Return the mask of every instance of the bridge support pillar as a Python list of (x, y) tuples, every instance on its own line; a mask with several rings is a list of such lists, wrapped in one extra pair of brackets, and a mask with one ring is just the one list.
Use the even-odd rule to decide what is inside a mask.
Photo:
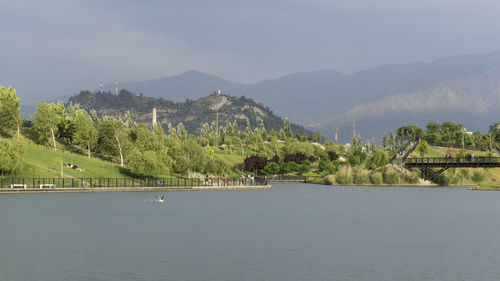
[(444, 167), (438, 170), (434, 170), (430, 168), (426, 167), (422, 167), (421, 170), (421, 178), (425, 179), (426, 180), (431, 180), (448, 169), (450, 167)]

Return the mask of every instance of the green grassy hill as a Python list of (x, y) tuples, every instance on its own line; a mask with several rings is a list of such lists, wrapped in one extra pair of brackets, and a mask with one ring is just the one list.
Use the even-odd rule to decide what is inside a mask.
[[(61, 168), (65, 178), (94, 178), (101, 177), (112, 178), (116, 177), (120, 178), (125, 177), (130, 177), (126, 174), (126, 170), (115, 164), (98, 159), (93, 158), (89, 159), (84, 156), (59, 150), (55, 151), (48, 149), (44, 146), (36, 144), (28, 140), (24, 140), (25, 144), (25, 150), (22, 156), (23, 167), (21, 171), (14, 175), (9, 175), (9, 177), (32, 178), (48, 178), (61, 177)], [(65, 166), (70, 163), (82, 168), (86, 171), (81, 172)]]

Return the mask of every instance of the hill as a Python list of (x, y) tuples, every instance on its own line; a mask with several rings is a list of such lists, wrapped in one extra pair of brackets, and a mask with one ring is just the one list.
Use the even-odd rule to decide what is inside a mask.
[[(267, 107), (249, 98), (214, 94), (195, 100), (187, 99), (183, 102), (168, 101), (160, 98), (147, 97), (141, 94), (137, 94), (122, 89), (117, 97), (109, 92), (92, 93), (84, 91), (70, 98), (70, 102), (77, 103), (86, 110), (95, 109), (100, 116), (109, 116), (115, 118), (125, 118), (126, 113), (129, 112), (134, 121), (148, 125), (152, 123), (152, 108), (157, 108), (157, 120), (166, 129), (169, 123), (175, 126), (182, 122), (189, 133), (199, 134), (202, 124), (214, 122), (217, 118), (217, 110), (220, 125), (230, 121), (236, 120), (241, 131), (245, 129), (249, 120), (252, 128), (259, 127), (262, 121), (267, 130), (273, 129), (279, 131), (283, 125), (283, 119), (277, 116)], [(301, 126), (291, 123), (293, 134), (313, 133)]]
[(451, 120), (473, 130), (487, 130), (489, 125), (498, 120), (497, 109), (500, 105), (500, 69), (496, 69), (479, 74), (459, 77), (440, 82), (427, 89), (413, 92), (400, 93), (354, 106), (344, 113), (333, 116), (319, 123), (318, 127), (325, 128), (331, 127), (350, 128), (354, 119), (360, 130), (366, 137), (373, 136), (380, 138), (387, 129), (381, 130), (380, 124), (384, 124), (386, 128), (397, 128), (403, 124), (413, 124), (424, 127), (427, 122), (433, 121), (440, 123)]
[[(141, 82), (123, 83), (128, 89), (150, 96), (161, 97), (177, 101), (187, 98), (199, 98), (216, 88), (232, 95), (245, 95), (261, 102), (274, 109), (279, 116), (288, 116), (292, 122), (297, 122), (309, 128), (320, 129), (326, 135), (330, 135), (334, 127), (341, 129), (341, 135), (349, 139), (353, 119), (357, 120), (357, 126), (369, 128), (375, 132), (383, 132), (405, 125), (423, 122), (420, 114), (415, 115), (403, 113), (388, 112), (385, 119), (392, 123), (378, 122), (365, 123), (362, 116), (352, 116), (349, 127), (342, 123), (333, 122), (337, 115), (346, 113), (345, 117), (353, 114), (346, 112), (360, 105), (383, 100), (397, 106), (392, 97), (399, 94), (403, 95), (431, 90), (438, 95), (433, 100), (438, 104), (454, 104), (446, 92), (446, 87), (439, 90), (438, 86), (451, 80), (477, 76), (500, 68), (500, 52), (483, 55), (467, 55), (451, 57), (427, 63), (418, 63), (387, 65), (372, 69), (346, 74), (331, 70), (317, 71), (298, 73), (253, 84), (244, 84), (231, 82), (209, 74), (193, 71), (166, 78)], [(474, 113), (469, 117), (478, 119), (482, 126), (474, 124), (466, 125), (483, 131), (490, 124), (482, 122), (494, 118), (490, 112), (483, 112), (479, 115)], [(433, 106), (433, 113), (443, 115), (439, 107)], [(468, 104), (475, 108), (476, 99), (472, 98)], [(467, 87), (466, 82), (457, 87), (458, 92), (462, 91), (460, 87)], [(115, 86), (109, 85), (107, 89), (112, 90)], [(372, 132), (368, 131), (364, 135), (369, 136)], [(487, 89), (477, 88), (479, 92)], [(481, 114), (488, 117), (482, 119)], [(479, 96), (486, 93), (478, 92)], [(366, 120), (372, 120), (368, 116)]]
[(98, 159), (93, 158), (89, 159), (84, 155), (80, 155), (61, 150), (55, 151), (42, 145), (37, 144), (32, 141), (25, 139), (25, 150), (22, 156), (23, 169), (14, 176), (21, 178), (57, 178), (61, 176), (61, 163), (67, 164), (70, 163), (86, 170), (82, 172), (63, 166), (64, 178), (97, 178), (101, 177), (112, 178), (116, 178), (129, 177), (125, 170), (119, 167), (119, 165)]

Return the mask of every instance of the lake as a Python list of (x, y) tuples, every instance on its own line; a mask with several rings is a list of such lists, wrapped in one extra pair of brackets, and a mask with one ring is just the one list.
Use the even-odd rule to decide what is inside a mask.
[(500, 192), (470, 191), (464, 188), (368, 187), (339, 187), (299, 184), (275, 184), (273, 190), (245, 191), (184, 191), (168, 192), (165, 203), (152, 202), (153, 197), (161, 193), (77, 193), (55, 194), (0, 194), (0, 280), (12, 281), (45, 280), (56, 281), (79, 280), (345, 280), (361, 281), (386, 280), (500, 280)]

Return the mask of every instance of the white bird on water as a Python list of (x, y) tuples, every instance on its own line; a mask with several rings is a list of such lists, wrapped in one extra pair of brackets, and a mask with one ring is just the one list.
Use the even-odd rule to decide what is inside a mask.
[(165, 196), (164, 194), (163, 196), (159, 197), (160, 196), (155, 196), (155, 201), (158, 202), (164, 202)]

